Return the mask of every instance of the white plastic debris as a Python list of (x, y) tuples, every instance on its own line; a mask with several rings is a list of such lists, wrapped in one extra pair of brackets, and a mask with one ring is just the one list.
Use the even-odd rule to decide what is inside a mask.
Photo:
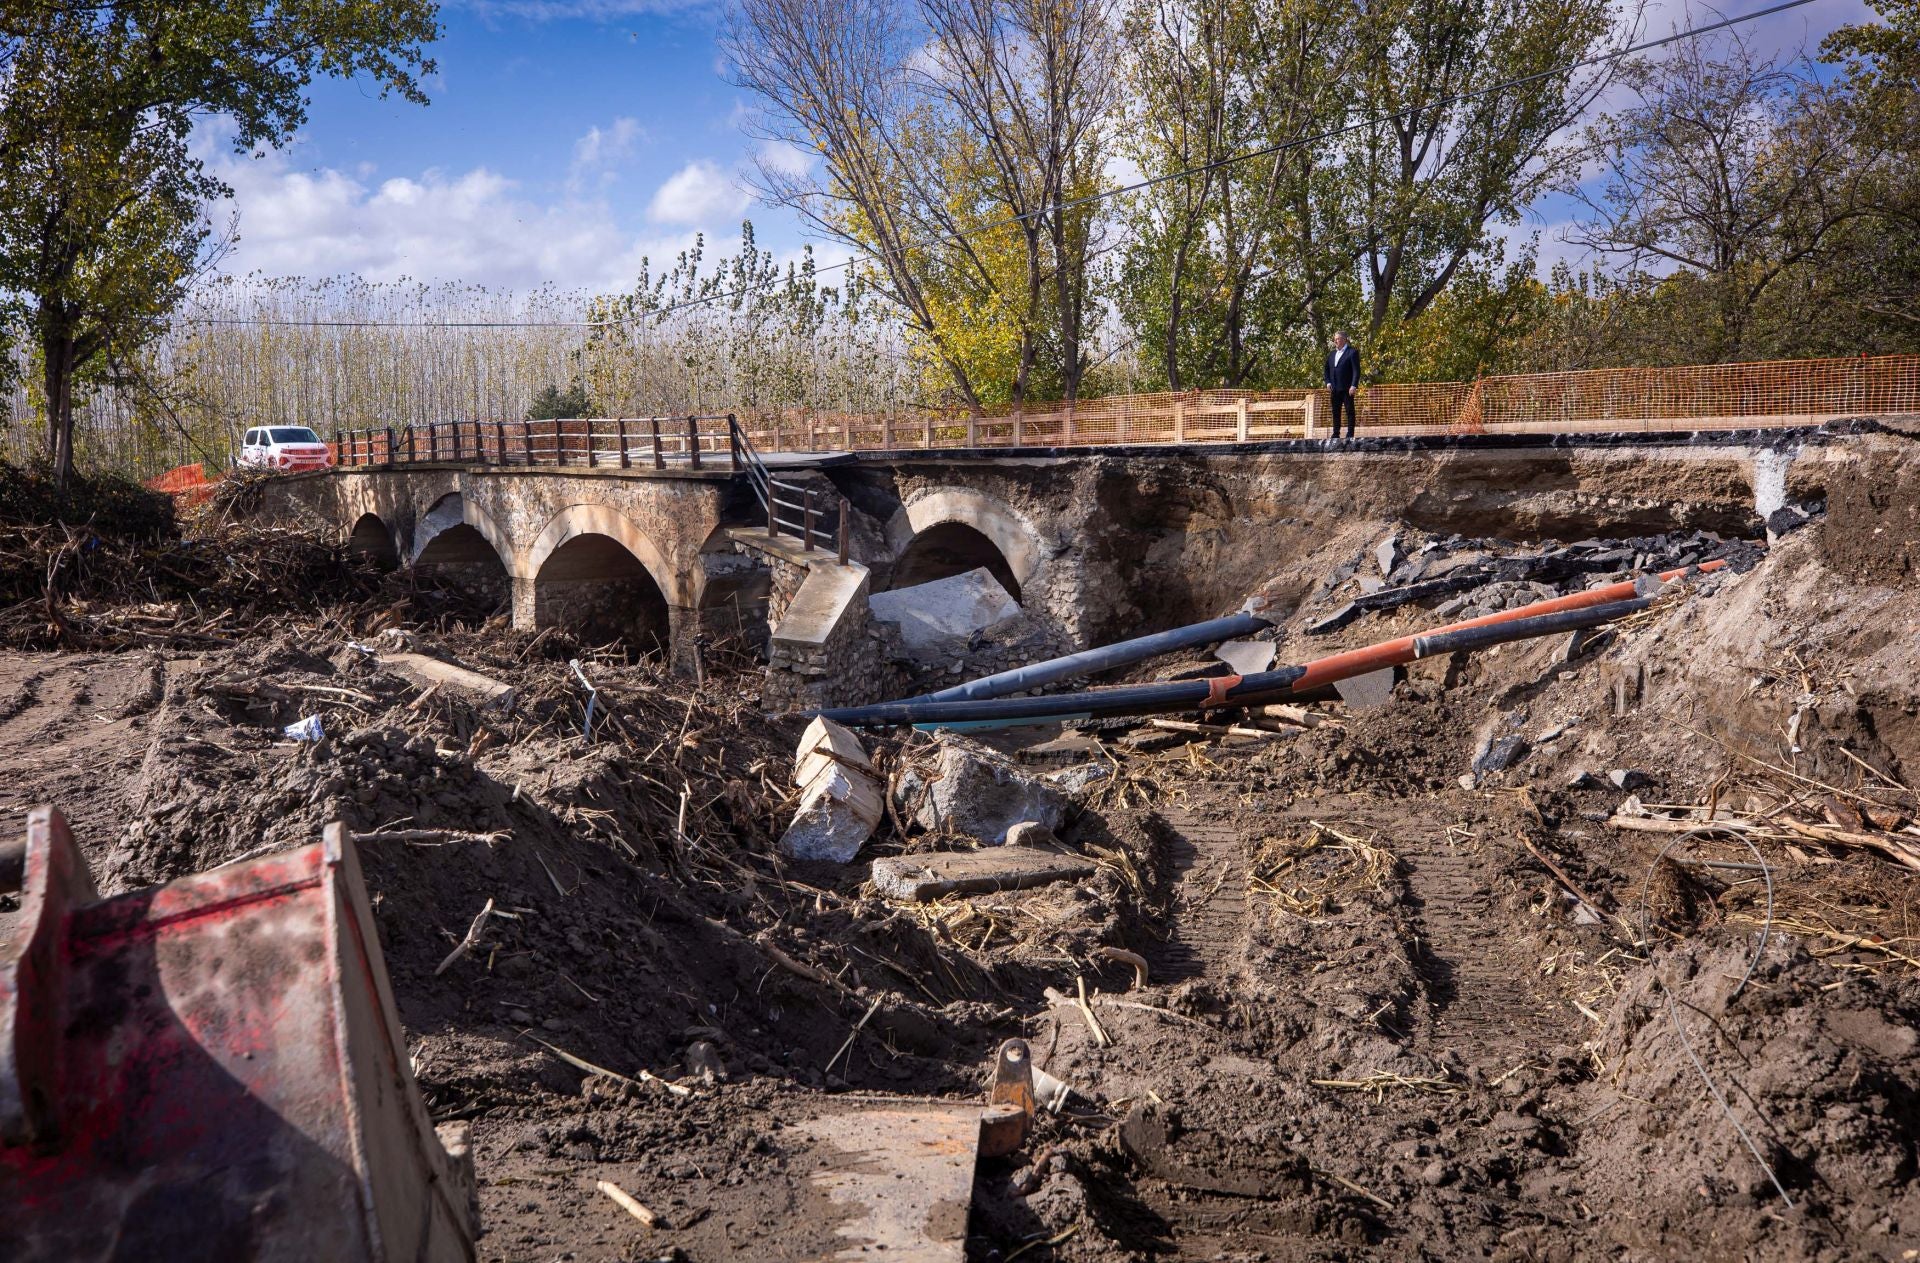
[(322, 739), (324, 735), (322, 716), (313, 714), (283, 728), (284, 736), (295, 741), (316, 742)]

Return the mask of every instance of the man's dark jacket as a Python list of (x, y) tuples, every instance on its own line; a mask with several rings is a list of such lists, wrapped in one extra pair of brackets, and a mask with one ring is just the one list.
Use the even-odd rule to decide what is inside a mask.
[(1329, 352), (1325, 362), (1324, 379), (1327, 386), (1336, 393), (1345, 392), (1357, 387), (1360, 370), (1357, 350), (1350, 344), (1340, 350)]

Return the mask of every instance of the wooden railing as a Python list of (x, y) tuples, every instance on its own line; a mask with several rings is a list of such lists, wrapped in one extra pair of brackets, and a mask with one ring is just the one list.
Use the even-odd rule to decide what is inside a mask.
[(735, 424), (736, 446), (765, 517), (767, 534), (775, 540), (788, 531), (801, 542), (803, 552), (811, 552), (816, 546), (834, 551), (840, 565), (848, 564), (850, 537), (849, 503), (838, 492), (774, 478), (750, 438)]
[[(736, 470), (741, 441), (762, 452), (795, 452), (1141, 445), (1195, 445), (1322, 437), (1329, 404), (1325, 390), (1260, 391), (1215, 390), (1118, 396), (966, 411), (936, 409), (884, 414), (827, 414), (782, 410), (747, 418), (705, 416), (512, 422), (472, 421), (342, 431), (338, 437), (342, 464), (445, 463), (654, 467), (726, 458)], [(1358, 435), (1602, 433), (1753, 429), (1814, 425), (1851, 417), (1920, 414), (1920, 354), (1653, 368), (1617, 368), (1483, 378), (1471, 381), (1363, 385), (1357, 406)]]
[[(1361, 387), (1356, 401), (1359, 436), (1675, 432), (1797, 427), (1855, 417), (1920, 414), (1920, 355), (1883, 355), (1651, 368), (1612, 368), (1488, 377), (1467, 381), (1372, 384)], [(1073, 402), (994, 406), (971, 414), (957, 410), (924, 410), (885, 414), (848, 414), (782, 410), (742, 418), (743, 427), (761, 451), (912, 450), (971, 448), (1210, 444), (1325, 437), (1330, 405), (1325, 390), (1214, 390), (1107, 396)]]
[(1312, 392), (1263, 393), (1211, 391), (1177, 395), (1103, 397), (1071, 404), (1039, 404), (1015, 411), (1000, 409), (970, 414), (927, 412), (911, 415), (768, 415), (742, 421), (743, 430), (766, 451), (872, 450), (929, 450), (947, 448), (1049, 447), (1125, 444), (1175, 445), (1265, 441), (1314, 436), (1327, 404)]

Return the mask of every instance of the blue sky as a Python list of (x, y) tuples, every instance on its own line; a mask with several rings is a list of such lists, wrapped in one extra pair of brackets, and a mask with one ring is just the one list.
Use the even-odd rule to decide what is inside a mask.
[[(309, 125), (293, 145), (253, 160), (219, 147), (217, 127), (205, 139), (215, 170), (235, 189), (241, 239), (226, 271), (313, 276), (355, 273), (380, 281), (407, 277), (522, 289), (544, 284), (605, 292), (631, 287), (643, 256), (667, 262), (702, 230), (723, 252), (733, 248), (742, 216), (753, 218), (763, 245), (791, 255), (804, 241), (790, 215), (752, 204), (739, 175), (757, 149), (740, 127), (745, 100), (727, 81), (717, 43), (720, 4), (671, 0), (457, 0), (444, 6), (427, 108), (379, 98), (358, 83), (316, 82)], [(1821, 0), (1753, 27), (1763, 47), (1793, 46), (1866, 14), (1862, 0)], [(1543, 265), (1567, 253), (1551, 239), (1569, 207), (1557, 199), (1540, 204), (1521, 234), (1541, 231)], [(1652, 0), (1644, 29), (1655, 34), (1689, 22), (1684, 0)], [(1764, 6), (1762, 0), (1711, 9), (1694, 7), (1694, 23)], [(804, 155), (778, 151), (773, 160), (802, 164)], [(842, 259), (844, 250), (822, 247), (822, 260)]]
[(314, 84), (309, 124), (286, 149), (249, 159), (220, 146), (217, 126), (204, 138), (216, 172), (235, 189), (240, 241), (225, 271), (314, 276), (353, 272), (384, 281), (404, 276), (526, 288), (542, 283), (599, 290), (630, 287), (643, 255), (668, 260), (701, 230), (730, 250), (744, 215), (753, 218), (765, 244), (786, 254), (802, 244), (792, 217), (752, 204), (739, 174), (758, 146), (740, 130), (741, 96), (725, 79), (716, 40), (719, 10), (702, 5), (530, 2), (445, 5), (427, 107), (379, 97), (362, 83), (331, 81)]

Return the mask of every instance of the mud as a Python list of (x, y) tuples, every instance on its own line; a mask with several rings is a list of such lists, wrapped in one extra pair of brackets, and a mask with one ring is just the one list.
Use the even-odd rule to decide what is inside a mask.
[[(1388, 705), (1257, 739), (1182, 734), (1148, 752), (1111, 724), (1039, 766), (1097, 762), (1064, 835), (1099, 864), (1081, 883), (899, 907), (871, 894), (865, 866), (797, 866), (777, 858), (797, 722), (762, 717), (754, 664), (717, 653), (700, 689), (622, 651), (582, 662), (601, 695), (593, 740), (561, 639), (529, 640), (491, 616), (355, 571), (352, 604), (229, 647), (0, 655), (0, 831), (40, 800), (64, 807), (105, 889), (120, 891), (314, 838), (334, 818), (356, 833), (411, 1054), (434, 1117), (473, 1123), (487, 1260), (831, 1257), (844, 1219), (810, 1178), (820, 1160), (806, 1122), (904, 1099), (980, 1100), (994, 1047), (1017, 1034), (1075, 1094), (1013, 1157), (979, 1165), (967, 1246), (974, 1259), (1905, 1259), (1920, 1240), (1920, 874), (1859, 847), (1760, 838), (1763, 880), (1742, 843), (1714, 837), (1657, 860), (1670, 836), (1609, 826), (1622, 804), (1746, 804), (1768, 778), (1898, 831), (1915, 817), (1918, 593), (1850, 541), (1872, 525), (1829, 517), (1779, 541), (1750, 572), (1708, 580), (1577, 655), (1560, 639), (1414, 664)], [(1434, 624), (1435, 601), (1367, 615), (1331, 637), (1304, 628), (1356, 592), (1375, 543), (1418, 523), (1358, 516), (1317, 534), (1296, 563), (1247, 583), (1285, 596), (1278, 660), (1297, 661)], [(511, 717), (408, 683), (362, 651), (405, 644), (517, 686)], [(865, 856), (960, 844), (887, 823)], [(930, 754), (924, 733), (875, 743), (889, 774)], [(437, 972), (487, 899), (498, 909), (473, 952)], [(596, 1190), (613, 1181), (660, 1216), (646, 1229)], [(1474, 766), (1492, 738), (1526, 738), (1504, 767)], [(317, 713), (325, 741), (288, 742), (283, 725)], [(1105, 946), (1144, 956), (1148, 980), (1099, 952)], [(1102, 1034), (1068, 1001), (1084, 985)]]

